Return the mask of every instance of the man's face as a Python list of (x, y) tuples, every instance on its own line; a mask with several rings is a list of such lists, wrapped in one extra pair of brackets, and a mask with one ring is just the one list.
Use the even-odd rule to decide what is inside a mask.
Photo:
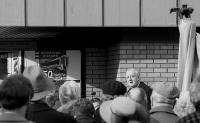
[(139, 81), (139, 79), (138, 72), (133, 70), (128, 70), (126, 73), (126, 81), (128, 85), (129, 86), (134, 87), (138, 85)]

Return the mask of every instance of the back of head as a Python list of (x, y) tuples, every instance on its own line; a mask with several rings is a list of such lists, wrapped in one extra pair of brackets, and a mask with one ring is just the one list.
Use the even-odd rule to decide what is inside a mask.
[(82, 115), (86, 115), (92, 118), (93, 118), (95, 111), (94, 107), (92, 103), (89, 99), (85, 98), (79, 98), (73, 105), (73, 111), (75, 116)]
[(175, 101), (175, 100), (179, 95), (179, 91), (177, 87), (168, 82), (159, 82), (161, 83), (156, 83), (153, 87), (153, 91), (152, 95), (153, 101), (151, 102), (156, 103), (154, 102), (159, 103), (164, 103), (172, 105), (174, 105)]
[(149, 118), (149, 116), (148, 112), (144, 106), (142, 105), (130, 99), (131, 98), (120, 96), (122, 97), (118, 97), (113, 100), (103, 102), (101, 106), (100, 107), (100, 114), (104, 121), (105, 121), (109, 123), (123, 123), (136, 122), (140, 122), (145, 123), (143, 122), (148, 122)]
[(61, 103), (61, 104), (65, 104), (70, 101), (75, 100), (79, 98), (80, 98), (80, 92), (81, 94), (80, 90), (81, 92), (80, 87), (80, 85), (74, 81), (66, 81), (65, 83), (60, 86), (59, 91), (59, 99)]
[[(123, 123), (132, 122), (137, 122), (135, 121), (142, 122), (147, 122), (149, 117), (149, 116), (148, 112), (144, 106), (134, 101), (129, 98), (125, 97), (119, 97), (117, 98), (112, 101), (111, 108), (112, 115), (111, 118), (111, 122), (114, 123), (113, 121), (116, 117), (120, 122), (120, 118), (122, 121), (127, 121)], [(119, 123), (117, 121), (116, 123)]]
[(31, 84), (29, 80), (23, 76), (21, 75), (12, 75), (7, 78), (3, 80), (2, 84), (0, 86), (0, 101), (3, 108), (9, 110), (13, 110), (18, 109), (27, 104), (28, 104), (29, 100), (33, 97), (33, 89)]
[(146, 108), (147, 106), (147, 96), (145, 91), (144, 90), (144, 89), (136, 87), (137, 88), (132, 88), (129, 92), (127, 96), (133, 100), (145, 106)]
[(23, 73), (23, 77), (24, 76), (29, 79), (33, 87), (34, 91), (34, 95), (32, 99), (32, 101), (35, 101), (40, 100), (44, 98), (46, 96), (53, 90), (54, 90), (55, 87), (53, 81), (47, 77), (43, 71), (40, 66), (29, 66), (26, 68), (25, 69)]
[(104, 83), (102, 87), (103, 94), (105, 95), (109, 95), (115, 97), (113, 96), (117, 96), (124, 95), (126, 92), (126, 86), (122, 83), (118, 81), (109, 81), (105, 83)]

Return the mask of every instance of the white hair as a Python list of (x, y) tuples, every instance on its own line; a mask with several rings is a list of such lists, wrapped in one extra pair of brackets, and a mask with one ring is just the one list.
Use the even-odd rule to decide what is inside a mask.
[(131, 72), (137, 75), (139, 75), (139, 70), (138, 69), (130, 68), (128, 70), (127, 68), (126, 74), (129, 72)]
[(80, 88), (80, 84), (79, 84), (74, 81), (66, 81), (65, 83), (60, 86), (59, 91), (59, 99), (62, 105), (63, 105), (72, 100), (76, 100), (76, 99), (80, 98), (80, 93), (81, 89)]
[(155, 91), (153, 91), (151, 97), (151, 102), (154, 104), (152, 105), (157, 104), (165, 104), (169, 105), (174, 106), (175, 102), (175, 99), (169, 99), (161, 95)]

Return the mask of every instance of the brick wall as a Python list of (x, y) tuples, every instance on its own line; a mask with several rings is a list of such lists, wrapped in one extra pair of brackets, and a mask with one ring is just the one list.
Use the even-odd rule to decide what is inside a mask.
[(125, 80), (125, 73), (127, 69), (133, 67), (139, 69), (141, 78), (147, 85), (152, 86), (153, 83), (158, 82), (167, 81), (175, 84), (177, 77), (177, 73), (178, 51), (178, 42), (174, 41), (135, 41), (122, 41), (112, 45), (106, 48), (87, 48), (86, 57), (86, 73), (87, 77), (86, 81), (87, 85), (87, 97), (91, 97), (91, 91), (97, 91), (97, 96), (101, 96), (101, 85), (105, 82), (111, 80), (118, 80), (122, 82), (126, 85)]
[(101, 91), (100, 87), (102, 83), (106, 81), (106, 73), (105, 75), (106, 69), (106, 50), (101, 48), (87, 48), (86, 51), (86, 97), (90, 98), (92, 92), (96, 92), (96, 95), (100, 96), (101, 95)]

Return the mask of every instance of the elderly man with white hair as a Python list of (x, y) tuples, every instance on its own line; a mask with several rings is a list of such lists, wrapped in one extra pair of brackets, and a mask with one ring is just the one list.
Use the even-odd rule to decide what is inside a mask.
[(140, 88), (142, 88), (145, 92), (147, 96), (147, 106), (149, 110), (150, 108), (150, 103), (151, 105), (150, 101), (150, 98), (152, 91), (151, 87), (150, 87), (144, 83), (145, 82), (140, 81), (140, 75), (138, 70), (136, 69), (130, 68), (132, 69), (128, 69), (126, 73), (126, 80), (128, 87), (126, 95), (129, 95), (130, 90), (137, 87)]

